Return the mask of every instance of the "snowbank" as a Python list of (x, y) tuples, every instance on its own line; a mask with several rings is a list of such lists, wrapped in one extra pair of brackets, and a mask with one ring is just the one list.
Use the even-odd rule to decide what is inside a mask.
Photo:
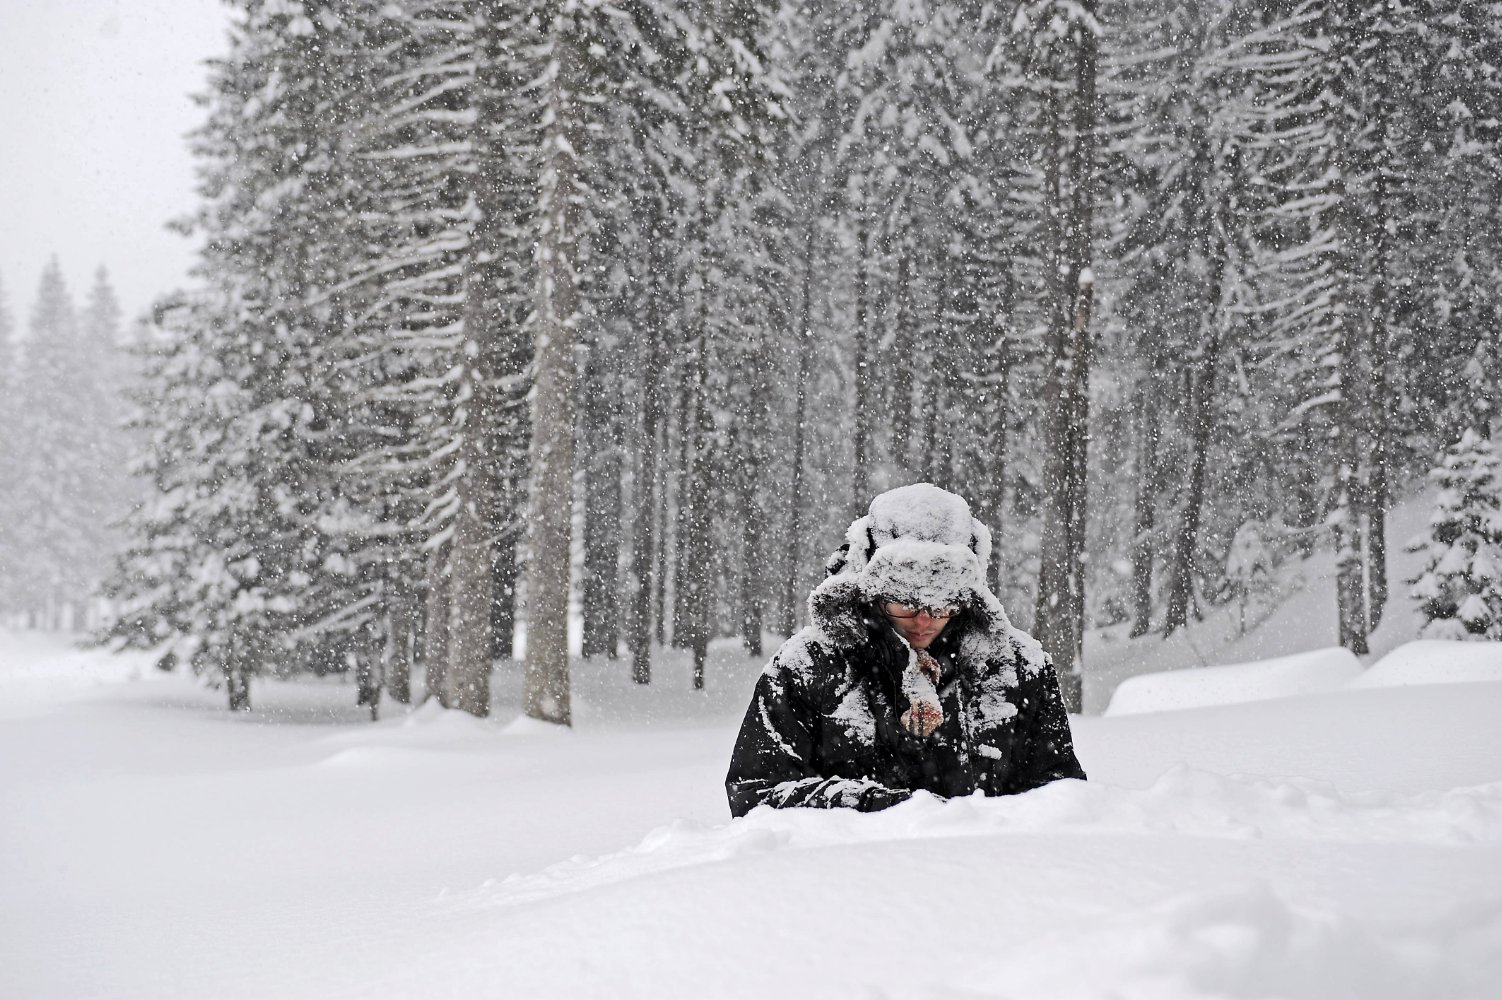
[(1420, 640), (1403, 645), (1378, 661), (1350, 683), (1354, 687), (1394, 687), (1418, 684), (1502, 681), (1502, 643), (1435, 640)]
[(1135, 676), (1123, 681), (1114, 692), (1105, 714), (1122, 715), (1229, 704), (1278, 698), (1334, 689), (1350, 682), (1361, 674), (1361, 665), (1355, 656), (1343, 648), (1336, 647), (1251, 663), (1186, 669)]
[[(1257, 662), (1338, 644), (1335, 589), (1339, 570), (1333, 552), (1322, 547), (1307, 559), (1292, 558), (1279, 568), (1267, 587), (1243, 612), (1237, 601), (1202, 607), (1203, 620), (1193, 620), (1166, 639), (1155, 632), (1132, 638), (1130, 622), (1088, 630), (1085, 637), (1084, 705), (1088, 713), (1104, 711), (1116, 686), (1131, 676), (1188, 668)], [(1395, 588), (1377, 629), (1368, 641), (1373, 655), (1382, 656), (1417, 637), (1424, 621), (1418, 605), (1402, 588)], [(1435, 504), (1433, 491), (1401, 502), (1389, 513), (1388, 537), (1404, 539), (1425, 530)], [(1397, 546), (1388, 553), (1390, 581), (1411, 580), (1423, 570), (1422, 555)]]
[(581, 725), (570, 733), (426, 708), (377, 722), (362, 721), (348, 684), (258, 683), (253, 713), (228, 714), (219, 694), (178, 675), (132, 684), (101, 663), (93, 670), (65, 647), (6, 645), (0, 636), (0, 706), (18, 684), (42, 699), (36, 711), (1, 716), (0, 791), (0, 997), (190, 1000), (471, 997), (690, 1000), (701, 998), (1055, 998), (1482, 1000), (1502, 977), (1502, 684), (1351, 689), (1196, 709), (1076, 719), (1076, 743), (1091, 781), (1058, 783), (1018, 797), (944, 802), (923, 796), (883, 814), (764, 811), (730, 822), (722, 786), (747, 664), (711, 677), (726, 693), (693, 692), (673, 660), (647, 690), (630, 684), (626, 663), (580, 665)]
[(1166, 834), (1202, 838), (1317, 840), (1355, 843), (1502, 844), (1502, 783), (1406, 795), (1375, 792), (1344, 794), (1326, 783), (1299, 779), (1276, 780), (1226, 777), (1178, 765), (1145, 790), (1125, 789), (1095, 782), (1065, 780), (1022, 795), (999, 798), (977, 796), (945, 801), (924, 793), (879, 814), (862, 814), (847, 810), (776, 810), (760, 806), (741, 821), (714, 825), (683, 821), (652, 831), (636, 848), (598, 858), (575, 858), (532, 876), (513, 876), (492, 891), (490, 903), (507, 905), (572, 893), (657, 872), (778, 851), (803, 851), (860, 844), (1005, 835), (1021, 833)]

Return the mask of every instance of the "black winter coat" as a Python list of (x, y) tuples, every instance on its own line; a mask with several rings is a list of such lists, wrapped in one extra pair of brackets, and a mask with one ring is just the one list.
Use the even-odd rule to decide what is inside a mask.
[(909, 704), (900, 687), (909, 649), (884, 619), (865, 610), (845, 617), (842, 627), (820, 627), (816, 606), (815, 623), (785, 642), (759, 679), (736, 742), (726, 783), (732, 815), (742, 816), (761, 803), (777, 807), (847, 807), (870, 812), (901, 802), (919, 788), (947, 798), (973, 793), (1000, 795), (1025, 791), (1059, 779), (1086, 777), (1075, 755), (1054, 669), (1029, 636), (982, 620), (968, 611), (947, 628), (929, 650), (943, 666), (938, 688), (945, 721), (927, 739), (910, 736), (898, 721)]

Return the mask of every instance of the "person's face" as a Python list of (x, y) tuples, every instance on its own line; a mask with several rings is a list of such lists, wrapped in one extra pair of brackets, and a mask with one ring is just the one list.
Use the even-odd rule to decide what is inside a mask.
[(893, 602), (883, 602), (881, 606), (884, 613), (898, 633), (915, 649), (926, 649), (942, 632), (954, 615), (958, 613), (956, 609), (917, 609)]

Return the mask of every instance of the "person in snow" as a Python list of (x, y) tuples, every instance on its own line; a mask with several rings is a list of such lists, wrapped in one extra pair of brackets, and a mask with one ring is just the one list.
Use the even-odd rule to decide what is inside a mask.
[(1073, 751), (1071, 735), (1052, 662), (1032, 637), (1014, 627), (984, 579), (991, 537), (961, 497), (923, 482), (883, 493), (847, 530), (846, 543), (829, 562), (830, 575), (809, 595), (811, 624), (785, 642), (760, 676), (736, 742), (726, 783), (732, 815), (742, 816), (758, 805), (880, 810), (905, 800), (921, 789), (942, 797), (1019, 793), (1059, 779), (1086, 777)]

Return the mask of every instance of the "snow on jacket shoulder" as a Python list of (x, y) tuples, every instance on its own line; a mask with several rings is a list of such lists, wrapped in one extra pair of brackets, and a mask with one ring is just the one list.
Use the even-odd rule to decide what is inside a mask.
[(930, 650), (944, 667), (938, 687), (945, 721), (926, 739), (908, 734), (899, 720), (908, 703), (900, 688), (908, 648), (885, 621), (859, 608), (836, 586), (817, 590), (811, 603), (816, 623), (786, 641), (759, 678), (736, 743), (726, 783), (732, 815), (741, 816), (759, 804), (781, 807), (844, 807), (873, 812), (904, 800), (920, 788), (947, 798), (979, 791), (989, 796), (1020, 792), (1063, 778), (1085, 778), (1075, 753), (1053, 666), (1031, 638), (980, 608), (966, 611), (941, 635)]

